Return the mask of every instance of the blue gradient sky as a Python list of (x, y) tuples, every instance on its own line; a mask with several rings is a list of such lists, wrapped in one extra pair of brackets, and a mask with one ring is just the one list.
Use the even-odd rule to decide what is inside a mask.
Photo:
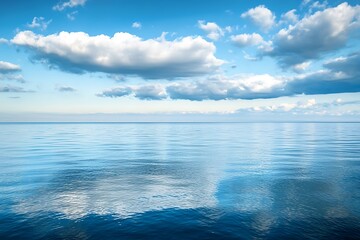
[(3, 121), (43, 120), (64, 119), (94, 120), (92, 113), (103, 115), (95, 120), (119, 120), (119, 116), (125, 116), (129, 120), (158, 120), (157, 116), (172, 115), (175, 120), (180, 116), (193, 115), (193, 119), (206, 121), (211, 116), (215, 119), (248, 120), (285, 119), (358, 120), (360, 112), (360, 40), (360, 6), (357, 1), (255, 1), (229, 0), (217, 1), (113, 0), (13, 1), (0, 1), (0, 115)]

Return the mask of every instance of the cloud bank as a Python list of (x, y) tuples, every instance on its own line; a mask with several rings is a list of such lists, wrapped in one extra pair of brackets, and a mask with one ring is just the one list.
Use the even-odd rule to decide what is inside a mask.
[[(332, 59), (323, 64), (324, 69), (317, 71), (304, 74), (299, 74), (292, 76), (273, 76), (268, 74), (256, 75), (239, 75), (229, 76), (219, 75), (204, 80), (190, 81), (181, 81), (174, 83), (159, 85), (146, 85), (146, 87), (132, 86), (127, 86), (117, 87), (100, 93), (99, 96), (106, 97), (118, 97), (132, 95), (140, 99), (156, 100), (165, 99), (178, 99), (198, 101), (209, 100), (249, 99), (270, 98), (275, 98), (283, 96), (290, 96), (304, 94), (308, 95), (323, 94), (360, 92), (360, 71), (358, 66), (360, 66), (360, 52), (355, 52), (343, 57)], [(145, 95), (148, 91), (148, 96)]]

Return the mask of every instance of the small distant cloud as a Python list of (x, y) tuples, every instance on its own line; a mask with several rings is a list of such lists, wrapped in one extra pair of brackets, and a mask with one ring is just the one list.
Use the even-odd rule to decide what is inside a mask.
[(109, 97), (113, 98), (125, 96), (130, 95), (133, 91), (131, 87), (116, 87), (106, 90), (99, 94), (96, 95), (99, 97)]
[(299, 21), (299, 17), (296, 13), (296, 9), (292, 9), (281, 16), (281, 20), (280, 20), (279, 24), (285, 23), (289, 23), (293, 24), (298, 22)]
[(75, 20), (75, 17), (78, 13), (78, 11), (74, 11), (72, 12), (67, 14), (67, 18), (72, 21)]
[(0, 87), (0, 93), (27, 93), (32, 92), (34, 91), (25, 90), (24, 88), (15, 86), (11, 86), (7, 85), (9, 86)]
[(9, 41), (8, 40), (4, 38), (0, 38), (0, 44), (7, 44)]
[(25, 81), (22, 75), (20, 74), (8, 74), (10, 73), (4, 74), (0, 73), (0, 80), (3, 80), (16, 81), (20, 83), (25, 83)]
[(335, 100), (330, 102), (318, 102), (314, 99), (309, 99), (305, 101), (299, 101), (295, 103), (283, 103), (275, 105), (261, 106), (257, 106), (249, 108), (242, 108), (237, 110), (238, 113), (253, 113), (257, 114), (264, 113), (288, 113), (296, 115), (340, 115), (348, 113), (347, 110), (341, 108), (342, 106), (349, 105), (358, 105), (360, 101), (344, 101), (339, 98)]
[(117, 82), (122, 82), (126, 81), (126, 77), (122, 75), (118, 74), (107, 74), (106, 76), (111, 79)]
[(220, 39), (220, 37), (224, 36), (224, 31), (214, 22), (206, 22), (202, 20), (199, 20), (198, 23), (199, 28), (206, 32), (208, 38), (213, 40), (216, 41)]
[(17, 73), (21, 71), (21, 67), (20, 66), (9, 62), (1, 61), (0, 62), (0, 80), (5, 80), (16, 81), (20, 83), (25, 83), (25, 81), (22, 75)]
[(61, 87), (57, 87), (56, 90), (60, 92), (75, 92), (76, 90), (77, 89), (67, 86), (59, 86)]
[(276, 18), (274, 13), (263, 5), (259, 5), (259, 6), (250, 9), (246, 12), (242, 14), (241, 13), (241, 18), (248, 18), (256, 25), (266, 32), (267, 31), (273, 26), (275, 25), (275, 18)]
[(43, 31), (47, 29), (48, 25), (53, 21), (51, 20), (47, 21), (46, 22), (44, 17), (34, 17), (31, 23), (26, 25), (30, 28), (38, 28)]
[(0, 73), (4, 73), (17, 72), (21, 70), (21, 67), (20, 66), (9, 62), (1, 61), (0, 62)]
[(303, 72), (311, 65), (311, 61), (305, 61), (307, 62), (303, 62), (292, 66), (293, 70), (298, 73)]
[(143, 100), (161, 100), (167, 98), (167, 94), (165, 88), (163, 88), (165, 87), (158, 84), (156, 85), (147, 85), (143, 86), (133, 89), (136, 98)]
[(132, 22), (132, 27), (135, 28), (136, 28), (140, 29), (142, 26), (143, 25), (139, 22), (134, 22), (133, 24)]
[(71, 1), (63, 2), (63, 1), (58, 3), (57, 5), (53, 6), (53, 10), (58, 11), (62, 11), (66, 9), (67, 8), (73, 8), (79, 6), (84, 6), (86, 4), (87, 0), (69, 0)]
[(264, 41), (261, 35), (260, 35), (256, 33), (251, 33), (253, 34), (241, 34), (233, 36), (231, 36), (231, 40), (235, 45), (239, 47), (243, 47), (257, 45), (262, 44)]

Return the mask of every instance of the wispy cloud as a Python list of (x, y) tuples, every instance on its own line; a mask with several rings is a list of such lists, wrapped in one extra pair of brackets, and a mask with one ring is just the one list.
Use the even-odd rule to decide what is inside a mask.
[(52, 20), (46, 21), (44, 17), (34, 17), (31, 23), (30, 23), (26, 25), (30, 28), (38, 28), (43, 31), (47, 29), (48, 25), (52, 22)]
[(25, 89), (21, 87), (13, 86), (7, 85), (9, 86), (0, 86), (0, 93), (29, 93), (34, 91), (26, 90)]
[(4, 38), (0, 38), (0, 44), (7, 44), (9, 41), (8, 40)]
[(56, 90), (60, 92), (75, 92), (76, 90), (77, 89), (67, 86), (58, 86), (60, 87), (56, 87)]
[(78, 11), (73, 11), (71, 12), (66, 15), (68, 19), (72, 21), (75, 20), (75, 17), (78, 13)]
[(84, 6), (86, 4), (87, 0), (69, 0), (71, 1), (64, 2), (62, 1), (57, 4), (53, 7), (53, 10), (60, 11), (62, 11), (68, 8), (73, 8), (79, 6)]
[(25, 83), (25, 81), (22, 75), (17, 73), (21, 71), (21, 67), (20, 66), (9, 62), (1, 61), (0, 62), (0, 80), (5, 80), (16, 81), (20, 83)]

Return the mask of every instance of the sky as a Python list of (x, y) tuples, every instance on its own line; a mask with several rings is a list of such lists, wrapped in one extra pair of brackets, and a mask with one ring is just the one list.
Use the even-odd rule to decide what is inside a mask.
[(166, 0), (53, 0), (45, 1), (1, 0), (0, 5), (0, 121), (268, 121), (306, 120), (333, 121), (360, 121), (360, 6), (358, 1), (322, 1), (308, 0), (288, 1), (274, 0), (262, 1), (228, 0), (216, 1), (212, 0), (172, 1)]

